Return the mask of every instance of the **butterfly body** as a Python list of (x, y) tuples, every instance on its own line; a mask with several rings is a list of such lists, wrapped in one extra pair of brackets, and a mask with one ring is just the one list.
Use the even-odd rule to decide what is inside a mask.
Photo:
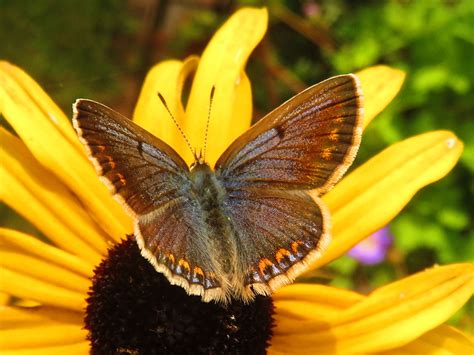
[(197, 159), (190, 169), (181, 157), (167, 144), (108, 107), (93, 101), (80, 99), (75, 104), (74, 126), (100, 177), (134, 220), (136, 240), (143, 256), (173, 284), (183, 287), (189, 294), (201, 296), (204, 301), (229, 301), (235, 298), (249, 303), (257, 294), (267, 295), (296, 278), (311, 261), (319, 257), (329, 243), (330, 218), (327, 209), (318, 196), (329, 190), (351, 164), (359, 145), (362, 127), (362, 96), (357, 78), (353, 75), (342, 75), (314, 85), (274, 110), (234, 141), (218, 160), (213, 169), (201, 159)]
[(226, 192), (223, 186), (209, 166), (205, 163), (197, 163), (191, 170), (191, 178), (194, 184), (193, 190), (199, 203), (202, 219), (205, 223), (205, 236), (209, 241), (209, 248), (208, 255), (214, 259), (220, 270), (219, 274), (224, 276), (228, 281), (223, 284), (230, 284), (230, 278), (234, 273), (234, 269), (236, 254), (236, 248), (233, 228), (230, 221), (229, 216), (226, 215), (224, 206), (226, 198)]

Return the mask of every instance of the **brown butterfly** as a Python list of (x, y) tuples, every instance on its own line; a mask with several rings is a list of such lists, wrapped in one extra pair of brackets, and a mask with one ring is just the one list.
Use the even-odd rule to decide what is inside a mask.
[(213, 170), (201, 159), (197, 158), (191, 169), (171, 147), (122, 115), (97, 102), (79, 98), (74, 105), (74, 126), (100, 177), (134, 220), (136, 240), (144, 257), (173, 284), (181, 286), (191, 295), (200, 295), (204, 301), (216, 300), (226, 302), (232, 299), (251, 301), (257, 294), (268, 295), (280, 287), (293, 281), (311, 261), (319, 257), (329, 243), (329, 215), (322, 201), (309, 195), (310, 189), (318, 195), (325, 193), (338, 181), (353, 161), (360, 143), (362, 128), (362, 94), (357, 76), (350, 74), (331, 78), (309, 88), (291, 99), (267, 115), (233, 142), (217, 161)]

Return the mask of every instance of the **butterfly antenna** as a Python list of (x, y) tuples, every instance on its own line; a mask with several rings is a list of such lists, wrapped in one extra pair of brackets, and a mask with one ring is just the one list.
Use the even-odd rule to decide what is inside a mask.
[(208, 133), (211, 115), (212, 104), (213, 102), (215, 90), (215, 86), (212, 86), (210, 94), (210, 100), (209, 104), (208, 117), (205, 130), (204, 147), (204, 148), (203, 158), (205, 162), (205, 159), (207, 147)]
[(161, 93), (158, 92), (158, 96), (169, 114), (169, 115), (186, 143), (193, 155), (195, 160), (198, 161), (197, 154), (196, 156), (196, 151), (192, 149), (192, 147), (189, 141), (184, 132), (175, 118), (168, 106), (164, 98)]

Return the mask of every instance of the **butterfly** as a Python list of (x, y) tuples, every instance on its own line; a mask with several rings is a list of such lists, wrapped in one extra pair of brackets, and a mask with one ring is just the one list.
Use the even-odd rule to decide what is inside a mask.
[(330, 78), (303, 91), (268, 114), (235, 140), (219, 158), (213, 169), (199, 156), (191, 167), (167, 144), (122, 115), (95, 101), (79, 99), (75, 102), (73, 122), (76, 131), (100, 177), (134, 221), (134, 235), (143, 256), (173, 284), (181, 286), (188, 294), (201, 296), (203, 301), (228, 302), (234, 298), (248, 303), (257, 295), (269, 295), (280, 287), (293, 281), (314, 260), (321, 256), (330, 241), (330, 216), (319, 196), (328, 191), (341, 177), (353, 161), (361, 141), (363, 107), (361, 88), (357, 77), (351, 73)]

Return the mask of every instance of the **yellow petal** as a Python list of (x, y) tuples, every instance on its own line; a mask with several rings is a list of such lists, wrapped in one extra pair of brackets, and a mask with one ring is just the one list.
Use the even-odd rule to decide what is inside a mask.
[[(0, 292), (0, 307), (4, 305), (8, 305), (10, 303), (11, 299), (10, 295), (6, 294), (7, 293)], [(1, 322), (0, 324), (1, 326)]]
[(14, 129), (38, 161), (59, 177), (64, 184), (70, 188), (91, 211), (91, 215), (99, 221), (101, 228), (118, 240), (131, 230), (131, 222), (122, 209), (111, 197), (106, 187), (99, 181), (91, 164), (87, 159), (80, 146), (71, 142), (71, 137), (51, 118), (59, 116), (55, 110), (51, 112), (47, 111), (50, 107), (41, 100), (46, 94), (36, 85), (31, 85), (32, 79), (18, 68), (6, 62), (0, 62), (0, 112)]
[(47, 306), (34, 307), (30, 308), (18, 307), (8, 306), (10, 307), (0, 307), (0, 329), (5, 329), (30, 328), (36, 326), (41, 326), (47, 324), (74, 324), (81, 327), (83, 326), (83, 313), (75, 312), (59, 308)]
[(279, 289), (273, 296), (274, 301), (298, 301), (321, 302), (337, 305), (339, 307), (337, 308), (350, 306), (364, 298), (364, 296), (349, 290), (344, 290), (323, 285), (315, 284), (294, 283)]
[[(289, 327), (288, 324), (292, 325), (295, 321), (299, 322), (306, 319), (307, 314), (318, 314), (322, 322), (326, 319), (335, 316), (333, 315), (341, 310), (332, 305), (314, 303), (306, 301), (293, 301), (289, 300), (284, 302), (274, 302), (275, 314), (273, 317), (275, 323), (285, 330)], [(283, 329), (280, 334), (284, 334)]]
[(361, 82), (364, 98), (364, 128), (393, 100), (398, 93), (405, 79), (405, 74), (403, 71), (383, 65), (377, 65), (379, 66), (370, 67), (361, 71), (356, 73)]
[(41, 303), (30, 299), (20, 298), (13, 298), (12, 301), (11, 305), (18, 307), (29, 308), (37, 307), (41, 306)]
[(345, 309), (364, 299), (364, 296), (354, 292), (327, 286), (315, 284), (308, 284), (294, 283), (278, 290), (273, 296), (275, 311), (274, 319), (282, 334), (290, 329), (295, 320), (298, 322), (302, 320), (310, 320), (314, 319), (314, 315), (317, 315), (318, 321), (323, 322), (327, 319), (331, 319), (339, 314), (340, 311)]
[[(31, 192), (26, 190), (20, 183), (9, 175), (4, 174), (2, 178), (2, 183), (9, 187), (11, 191), (15, 194), (16, 200), (8, 198), (13, 196), (10, 194), (5, 197), (5, 191), (2, 187), (0, 193), (6, 204), (10, 205), (15, 210), (26, 219), (31, 221), (35, 225), (56, 244), (62, 248), (81, 257), (85, 261), (92, 265), (97, 264), (101, 258), (100, 253), (88, 246), (89, 245), (78, 238), (67, 227), (63, 225), (58, 217), (54, 215), (39, 201), (35, 197)], [(38, 224), (39, 218), (43, 220)]]
[[(432, 312), (431, 316), (416, 324), (419, 328), (421, 323), (433, 323), (435, 318), (441, 317), (443, 322), (467, 301), (474, 291), (474, 264), (455, 264), (443, 266), (436, 266), (375, 290), (368, 298), (354, 306), (338, 319), (337, 323), (343, 323), (353, 319), (359, 319), (363, 316), (372, 315), (399, 306), (403, 306), (399, 310), (407, 311), (406, 316), (398, 312), (397, 317), (409, 317), (413, 323), (417, 311), (424, 312), (428, 311)], [(413, 304), (407, 307), (411, 301)], [(446, 305), (447, 309), (441, 307)], [(432, 310), (433, 305), (437, 305)]]
[(230, 120), (231, 126), (229, 132), (229, 136), (225, 138), (227, 145), (223, 148), (225, 149), (241, 134), (247, 130), (251, 126), (253, 105), (252, 104), (252, 94), (251, 83), (246, 73), (242, 70), (240, 77), (240, 83), (236, 87), (235, 100), (234, 108), (232, 112), (232, 119)]
[(428, 184), (438, 180), (445, 176), (454, 166), (462, 153), (463, 145), (450, 131), (435, 131), (413, 137), (393, 145), (383, 151), (354, 171), (337, 184), (333, 190), (326, 194), (323, 198), (331, 212), (332, 220), (332, 234), (333, 238), (326, 252), (310, 267), (314, 268), (325, 264), (343, 254), (358, 242), (369, 235), (387, 224), (410, 200), (417, 191)]
[(64, 269), (53, 264), (34, 257), (28, 256), (21, 253), (9, 251), (4, 251), (0, 250), (0, 267), (2, 267), (36, 279), (51, 283), (69, 290), (75, 291), (86, 294), (91, 284), (91, 281), (70, 271)]
[(69, 270), (90, 279), (93, 274), (93, 267), (96, 265), (91, 265), (80, 258), (65, 251), (45, 243), (32, 236), (13, 230), (0, 228), (0, 246), (4, 249), (10, 249), (17, 250), (40, 259), (57, 265), (66, 270)]
[[(268, 15), (266, 9), (244, 8), (235, 13), (214, 35), (203, 54), (195, 76), (186, 110), (185, 130), (193, 146), (199, 151), (203, 147), (209, 108), (209, 100), (212, 86), (216, 87), (209, 128), (207, 153), (206, 159), (212, 166), (220, 155), (234, 139), (246, 129), (250, 123), (251, 100), (250, 85), (243, 72), (245, 65), (250, 54), (255, 47), (261, 40), (267, 28)], [(192, 156), (188, 153), (185, 161), (192, 162)]]
[(20, 298), (29, 299), (45, 304), (64, 308), (75, 311), (82, 311), (85, 306), (85, 299), (86, 295), (75, 291), (71, 291), (47, 282), (41, 281), (4, 268), (0, 268), (0, 290), (9, 294)]
[(79, 355), (81, 354), (86, 355), (90, 353), (90, 347), (89, 342), (84, 341), (76, 344), (60, 346), (46, 347), (37, 347), (29, 349), (25, 349), (9, 350), (2, 351), (2, 355), (59, 355), (70, 354)]
[(97, 262), (107, 249), (105, 233), (97, 227), (95, 223), (85, 211), (76, 198), (51, 172), (43, 168), (34, 158), (23, 143), (0, 126), (0, 159), (3, 163), (0, 167), (0, 173), (5, 181), (0, 187), (0, 197), (3, 201), (29, 220), (49, 237), (65, 249), (80, 255), (93, 262)]
[(158, 64), (149, 71), (142, 87), (138, 102), (134, 111), (133, 120), (138, 124), (173, 147), (180, 155), (184, 154), (183, 150), (187, 148), (184, 141), (177, 128), (166, 109), (158, 97), (158, 92), (164, 97), (169, 108), (174, 117), (182, 128), (184, 124), (184, 110), (182, 102), (182, 92), (184, 83), (189, 76), (196, 70), (199, 60), (197, 56), (191, 56), (184, 61), (172, 60), (165, 61)]
[(4, 61), (0, 61), (0, 71), (4, 71), (7, 75), (11, 76), (13, 80), (20, 84), (25, 92), (30, 94), (37, 105), (39, 110), (48, 118), (51, 123), (60, 133), (65, 139), (79, 151), (81, 151), (81, 147), (73, 128), (68, 118), (54, 102), (32, 78), (22, 70)]
[(49, 325), (42, 327), (39, 331), (38, 327), (28, 328), (12, 329), (0, 330), (0, 347), (2, 350), (23, 349), (50, 346), (68, 345), (80, 342), (85, 340), (87, 335), (87, 331), (76, 325)]
[(468, 264), (458, 264), (441, 267), (436, 267), (381, 288), (353, 306), (341, 311), (331, 319), (326, 318), (322, 322), (317, 314), (313, 315), (314, 321), (305, 321), (297, 320), (285, 322), (283, 330), (278, 323), (271, 342), (277, 351), (317, 350), (321, 352), (360, 353), (384, 351), (400, 347), (407, 344), (440, 325), (459, 309), (471, 296), (474, 290), (474, 265)]
[(446, 325), (442, 325), (424, 334), (419, 338), (402, 347), (389, 351), (380, 353), (386, 355), (414, 354), (435, 355), (468, 354), (474, 354), (474, 341), (466, 335), (454, 328)]

